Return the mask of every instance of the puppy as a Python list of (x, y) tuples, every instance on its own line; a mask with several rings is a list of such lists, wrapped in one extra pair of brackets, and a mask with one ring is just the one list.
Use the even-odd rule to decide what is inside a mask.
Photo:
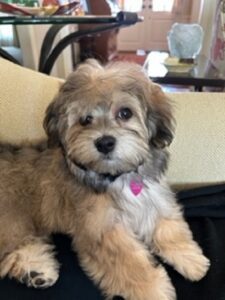
[(158, 86), (152, 83), (139, 66), (125, 63), (118, 63), (104, 67), (94, 60), (90, 60), (79, 66), (75, 72), (71, 74), (47, 110), (44, 122), (44, 127), (48, 136), (49, 147), (33, 146), (14, 147), (1, 145), (0, 151), (0, 277), (8, 276), (35, 288), (45, 288), (54, 284), (58, 278), (59, 266), (54, 256), (53, 247), (47, 237), (56, 232), (68, 234), (72, 239), (72, 245), (79, 258), (81, 266), (100, 288), (107, 299), (112, 299), (115, 294), (129, 300), (176, 300), (175, 290), (163, 266), (155, 264), (154, 254), (159, 256), (185, 277), (194, 281), (200, 280), (206, 273), (209, 267), (209, 261), (192, 237), (192, 233), (183, 218), (181, 209), (166, 182), (164, 176), (168, 160), (167, 146), (172, 142), (174, 126), (170, 103)]

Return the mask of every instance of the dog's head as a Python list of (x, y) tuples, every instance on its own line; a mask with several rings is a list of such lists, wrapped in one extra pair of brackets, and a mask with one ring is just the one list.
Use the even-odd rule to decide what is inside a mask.
[(138, 65), (122, 62), (102, 67), (96, 60), (90, 60), (78, 67), (76, 71), (70, 75), (56, 97), (47, 109), (44, 125), (49, 141), (50, 146), (62, 146), (68, 162), (76, 168), (93, 177), (97, 175), (116, 177), (123, 173), (135, 171), (142, 165), (148, 162), (159, 175), (165, 167), (166, 157), (164, 148), (169, 145), (173, 137), (173, 121), (170, 103), (158, 85), (153, 84)]

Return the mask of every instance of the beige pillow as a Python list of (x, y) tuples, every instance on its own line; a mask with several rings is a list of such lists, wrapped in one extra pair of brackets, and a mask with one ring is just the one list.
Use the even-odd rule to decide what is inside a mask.
[(38, 139), (44, 137), (45, 135), (42, 125), (44, 113), (47, 106), (57, 92), (62, 82), (59, 79), (38, 73), (29, 69), (23, 68), (0, 58), (0, 141), (17, 142), (28, 139)]

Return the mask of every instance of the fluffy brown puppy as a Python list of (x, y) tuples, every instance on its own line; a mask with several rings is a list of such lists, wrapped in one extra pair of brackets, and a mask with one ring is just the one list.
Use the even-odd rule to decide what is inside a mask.
[(209, 262), (193, 239), (192, 235), (173, 194), (167, 185), (163, 175), (167, 165), (168, 156), (166, 148), (172, 140), (174, 123), (169, 102), (159, 87), (151, 82), (137, 65), (121, 63), (103, 67), (92, 59), (77, 68), (61, 88), (58, 94), (48, 108), (44, 122), (44, 127), (48, 136), (49, 148), (1, 146), (0, 155), (0, 277), (7, 275), (25, 283), (29, 286), (45, 288), (54, 284), (58, 277), (59, 266), (54, 257), (53, 246), (47, 241), (50, 234), (56, 232), (68, 234), (72, 239), (73, 246), (79, 257), (81, 266), (101, 289), (108, 300), (115, 295), (119, 295), (128, 300), (171, 300), (176, 298), (175, 290), (164, 268), (155, 263), (153, 254), (159, 255), (185, 277), (191, 280), (200, 280), (208, 270)]

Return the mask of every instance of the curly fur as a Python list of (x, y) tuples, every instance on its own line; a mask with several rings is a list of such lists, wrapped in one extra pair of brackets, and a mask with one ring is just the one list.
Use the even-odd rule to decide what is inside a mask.
[[(43, 142), (41, 145), (25, 146), (0, 145), (0, 276), (10, 276), (30, 286), (43, 288), (52, 285), (57, 280), (59, 267), (47, 238), (54, 232), (61, 232), (71, 236), (74, 249), (77, 253), (83, 268), (101, 289), (109, 300), (115, 295), (120, 295), (128, 300), (171, 300), (176, 298), (175, 290), (164, 268), (155, 264), (153, 253), (159, 255), (184, 276), (192, 280), (199, 280), (205, 275), (210, 263), (194, 240), (173, 194), (166, 183), (164, 176), (168, 161), (167, 147), (172, 141), (174, 129), (174, 121), (170, 102), (158, 86), (152, 83), (137, 65), (118, 63), (104, 67), (95, 61), (91, 60), (79, 66), (69, 77), (47, 109), (44, 123), (44, 127), (48, 136), (48, 148)], [(103, 154), (95, 144), (106, 135), (115, 141), (112, 151)], [(130, 183), (140, 181), (143, 187), (139, 195), (133, 194)], [(120, 113), (124, 109), (129, 109), (130, 117), (124, 120)]]

